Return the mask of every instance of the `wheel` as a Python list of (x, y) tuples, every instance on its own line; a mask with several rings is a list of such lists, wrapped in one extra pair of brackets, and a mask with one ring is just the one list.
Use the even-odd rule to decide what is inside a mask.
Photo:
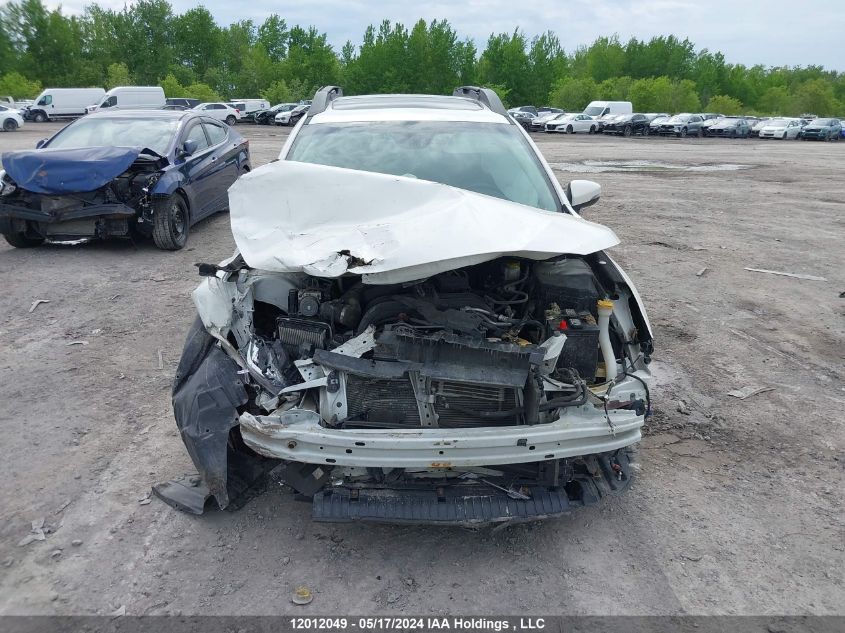
[(34, 114), (33, 119), (34, 121), (39, 123), (44, 122), (47, 120), (47, 115), (43, 112), (39, 111)]
[(595, 134), (596, 133), (596, 129), (595, 126), (591, 126), (589, 130), (590, 135), (591, 134)]
[(649, 136), (650, 132), (650, 126), (646, 125), (641, 129), (642, 136)]
[(570, 134), (574, 134), (574, 129), (572, 125), (568, 125), (566, 129), (566, 133)]
[(699, 128), (697, 132), (698, 139), (699, 138), (703, 138), (704, 134), (704, 132), (703, 128)]
[(632, 128), (630, 125), (626, 125), (623, 129), (623, 136), (628, 137), (632, 136)]
[(237, 120), (235, 116), (234, 115), (230, 115), (226, 117), (225, 121), (229, 126), (233, 126), (235, 125)]
[(11, 132), (16, 130), (18, 126), (17, 120), (11, 118), (7, 118), (3, 123), (3, 130), (7, 132)]
[(14, 232), (12, 233), (4, 233), (3, 235), (6, 241), (12, 246), (16, 248), (32, 248), (40, 245), (46, 240), (42, 237), (32, 238), (27, 236), (22, 232)]
[(688, 131), (686, 127), (685, 127), (680, 131), (679, 136), (682, 138), (686, 138), (688, 133)]
[(782, 136), (782, 140), (787, 140), (787, 134), (785, 131)]
[(731, 130), (730, 137), (730, 138), (735, 139), (736, 137), (736, 130)]
[(156, 246), (163, 250), (179, 250), (184, 247), (187, 241), (189, 230), (189, 216), (187, 206), (183, 198), (178, 193), (173, 195), (156, 199), (153, 204), (153, 239)]

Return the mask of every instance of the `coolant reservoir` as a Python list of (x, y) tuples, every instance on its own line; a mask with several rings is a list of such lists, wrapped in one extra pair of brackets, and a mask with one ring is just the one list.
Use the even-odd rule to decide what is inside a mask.
[(611, 300), (602, 299), (597, 302), (598, 321), (599, 331), (599, 343), (605, 366), (606, 381), (612, 381), (616, 378), (618, 370), (609, 334), (609, 328), (610, 318), (613, 312), (614, 302)]

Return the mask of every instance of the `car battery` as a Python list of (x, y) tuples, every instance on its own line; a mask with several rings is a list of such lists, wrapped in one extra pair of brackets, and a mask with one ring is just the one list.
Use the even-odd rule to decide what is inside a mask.
[(557, 324), (556, 329), (564, 334), (567, 338), (557, 364), (557, 368), (572, 368), (578, 371), (580, 377), (590, 383), (595, 381), (599, 355), (599, 328), (591, 314), (587, 313), (576, 316), (563, 315)]

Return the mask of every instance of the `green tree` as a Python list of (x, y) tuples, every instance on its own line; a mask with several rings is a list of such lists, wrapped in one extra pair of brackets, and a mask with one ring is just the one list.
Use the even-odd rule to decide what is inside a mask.
[(597, 98), (598, 86), (592, 78), (587, 77), (582, 79), (568, 78), (562, 79), (555, 83), (549, 96), (549, 100), (552, 106), (562, 108), (568, 111), (582, 111), (589, 103)]
[(522, 104), (529, 103), (533, 96), (531, 72), (531, 64), (526, 51), (527, 39), (523, 33), (517, 29), (511, 34), (503, 33), (489, 36), (486, 48), (480, 57), (478, 73), (481, 83), (488, 85), (496, 85), (507, 89), (509, 103)]
[(773, 86), (767, 89), (758, 100), (757, 105), (757, 110), (762, 113), (767, 114), (785, 114), (789, 112), (792, 106), (792, 97), (786, 87), (782, 86)]
[(705, 110), (709, 112), (719, 113), (727, 115), (734, 115), (739, 114), (743, 111), (743, 106), (742, 102), (735, 98), (724, 95), (716, 95), (708, 100)]
[(823, 79), (812, 79), (801, 84), (794, 93), (793, 107), (795, 114), (806, 113), (813, 113), (819, 116), (836, 116), (842, 105), (836, 100), (832, 86)]
[(269, 101), (272, 106), (280, 103), (291, 102), (293, 98), (290, 89), (285, 81), (283, 79), (274, 82), (260, 93), (263, 98)]
[(110, 64), (107, 70), (106, 81), (105, 88), (110, 89), (119, 86), (124, 86), (133, 85), (129, 69), (126, 64), (121, 62)]
[(202, 5), (187, 11), (174, 19), (173, 35), (176, 61), (192, 69), (198, 78), (202, 78), (210, 68), (218, 67), (221, 63), (223, 56), (222, 48), (224, 40), (222, 31), (216, 23), (211, 13)]
[(173, 74), (168, 74), (165, 78), (160, 81), (160, 85), (163, 89), (166, 97), (169, 98), (186, 97), (190, 96), (187, 91)]
[(23, 75), (16, 72), (11, 72), (3, 75), (0, 79), (0, 96), (11, 96), (15, 99), (26, 99), (35, 97), (41, 92), (42, 88), (40, 82), (27, 80)]
[(203, 102), (210, 102), (221, 101), (220, 95), (212, 88), (206, 84), (202, 83), (195, 83), (186, 87), (185, 91), (189, 97), (197, 99)]
[(288, 29), (285, 20), (280, 17), (276, 14), (270, 14), (258, 28), (257, 35), (257, 40), (264, 48), (271, 60), (275, 62), (279, 62), (286, 56), (287, 48)]

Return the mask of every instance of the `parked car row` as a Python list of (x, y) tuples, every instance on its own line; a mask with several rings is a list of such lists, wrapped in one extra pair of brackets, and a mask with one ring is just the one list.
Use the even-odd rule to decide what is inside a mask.
[(664, 113), (653, 113), (613, 112), (614, 107), (618, 110), (626, 110), (630, 102), (594, 102), (582, 113), (565, 112), (558, 109), (523, 106), (509, 110), (511, 117), (529, 132), (610, 134), (624, 136), (643, 135), (673, 136), (683, 138), (689, 136), (707, 137), (781, 139), (836, 140), (845, 136), (841, 120), (836, 118), (763, 117), (732, 115), (728, 116), (716, 113), (683, 113), (672, 115)]

